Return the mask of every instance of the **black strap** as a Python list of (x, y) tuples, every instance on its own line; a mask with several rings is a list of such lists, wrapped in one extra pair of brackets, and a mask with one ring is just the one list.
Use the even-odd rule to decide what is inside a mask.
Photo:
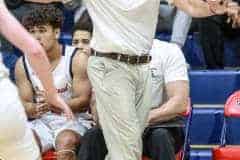
[(78, 50), (78, 48), (75, 48), (75, 49), (72, 54), (70, 58), (70, 63), (69, 72), (72, 79), (73, 79), (73, 71), (72, 67), (74, 67), (72, 65), (74, 56), (75, 56)]
[[(32, 81), (31, 80), (29, 71), (27, 67), (26, 57), (24, 56), (22, 56), (22, 59), (25, 72), (27, 78), (31, 85), (32, 91), (33, 91), (33, 95), (36, 95), (33, 85)], [(33, 102), (35, 102), (35, 98), (33, 96)]]

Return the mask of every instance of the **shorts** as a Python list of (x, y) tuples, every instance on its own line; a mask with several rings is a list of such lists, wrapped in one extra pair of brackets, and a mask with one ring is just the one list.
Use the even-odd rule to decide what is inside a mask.
[(83, 119), (76, 117), (77, 120), (73, 121), (67, 121), (65, 117), (51, 112), (49, 112), (45, 114), (39, 119), (34, 120), (30, 122), (30, 127), (35, 131), (39, 138), (41, 144), (42, 150), (42, 152), (45, 152), (50, 149), (55, 148), (55, 142), (57, 137), (62, 131), (67, 130), (71, 130), (77, 133), (82, 136), (83, 136), (89, 127), (85, 123), (88, 121), (83, 121)]

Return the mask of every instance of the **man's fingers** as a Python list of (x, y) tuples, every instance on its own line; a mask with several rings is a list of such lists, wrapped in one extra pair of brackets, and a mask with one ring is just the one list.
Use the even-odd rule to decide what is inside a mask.
[(239, 3), (234, 2), (230, 0), (226, 1), (229, 3), (227, 3), (226, 12), (228, 17), (227, 22), (228, 23), (232, 23), (232, 27), (235, 28), (240, 26), (240, 8), (238, 4)]
[(66, 106), (65, 105), (63, 112), (64, 115), (66, 116), (67, 120), (71, 120), (75, 119), (75, 117), (73, 113), (70, 108), (69, 108)]
[(46, 103), (39, 103), (41, 104), (37, 105), (36, 110), (39, 111), (49, 111), (50, 109), (49, 110), (49, 105)]
[(68, 120), (74, 120), (75, 118), (75, 116), (70, 112), (65, 113), (67, 112), (63, 113), (63, 117), (64, 115), (67, 119)]

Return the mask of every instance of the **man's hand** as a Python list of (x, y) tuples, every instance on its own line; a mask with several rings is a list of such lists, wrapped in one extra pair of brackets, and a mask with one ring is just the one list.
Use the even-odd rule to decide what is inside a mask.
[(147, 124), (148, 125), (152, 125), (156, 123), (156, 117), (157, 117), (156, 113), (156, 109), (152, 109), (152, 111), (151, 109), (148, 115)]
[(230, 23), (232, 23), (232, 27), (234, 28), (240, 26), (240, 8), (237, 2), (233, 2), (232, 0), (207, 0), (207, 2), (209, 5), (210, 10), (215, 14), (220, 15), (227, 14), (229, 18), (228, 18), (227, 22)]
[(209, 7), (209, 8), (214, 15), (221, 15), (226, 14), (228, 6), (231, 1), (229, 0), (207, 0), (206, 2), (208, 3)]
[(229, 5), (228, 9), (227, 7), (227, 12), (228, 18), (227, 23), (232, 23), (232, 27), (235, 28), (240, 26), (240, 7), (234, 2), (236, 4)]

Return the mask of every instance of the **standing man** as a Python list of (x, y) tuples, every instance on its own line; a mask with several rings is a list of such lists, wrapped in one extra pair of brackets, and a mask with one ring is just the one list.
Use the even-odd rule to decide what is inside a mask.
[[(28, 128), (26, 115), (17, 93), (17, 89), (15, 87), (8, 78), (8, 72), (2, 62), (0, 57), (0, 88), (1, 92), (0, 95), (1, 99), (0, 110), (0, 153), (0, 159), (13, 160), (37, 160), (41, 159), (40, 155), (39, 150), (36, 143), (30, 128)], [(0, 32), (10, 41), (23, 51), (23, 53), (26, 53), (30, 60), (31, 65), (39, 76), (47, 93), (47, 101), (55, 107), (60, 108), (69, 119), (73, 119), (73, 115), (70, 109), (65, 103), (59, 96), (54, 88), (51, 76), (49, 70), (50, 67), (43, 49), (38, 42), (27, 33), (23, 28), (9, 12), (6, 7), (3, 0), (0, 0)]]
[[(188, 74), (185, 59), (182, 52), (177, 45), (161, 41), (155, 39), (150, 54), (153, 58), (150, 64), (152, 79), (151, 109), (148, 118), (148, 125), (145, 130), (143, 136), (143, 149), (144, 155), (149, 157), (152, 160), (175, 160), (175, 155), (182, 148), (184, 141), (184, 136), (183, 131), (184, 121), (181, 114), (187, 110), (189, 91)], [(83, 138), (83, 142), (79, 152), (79, 160), (104, 160), (105, 155), (107, 154), (107, 150), (101, 129), (98, 127), (94, 127), (87, 132)]]
[[(140, 160), (142, 155), (142, 141), (141, 136), (146, 124), (147, 117), (151, 104), (151, 80), (149, 64), (151, 57), (149, 54), (155, 32), (160, 2), (160, 0), (84, 0), (85, 4), (92, 19), (94, 28), (91, 44), (92, 54), (88, 61), (88, 74), (94, 90), (96, 97), (97, 110), (100, 122), (109, 153), (106, 159), (111, 160)], [(206, 2), (198, 0), (190, 0), (186, 1), (180, 0), (169, 1), (181, 9), (182, 9), (191, 15), (197, 17), (209, 16), (215, 14)], [(66, 4), (81, 2), (79, 0), (28, 0), (31, 1), (44, 3), (60, 1)], [(216, 4), (214, 9), (220, 14), (225, 13), (225, 7)]]
[[(113, 1), (107, 0), (86, 0), (85, 3), (93, 22), (94, 28), (91, 46), (93, 50), (92, 55), (89, 59), (88, 72), (96, 97), (97, 110), (107, 147), (109, 152), (105, 159), (110, 160), (140, 160), (142, 155), (142, 141), (141, 136), (146, 124), (147, 116), (151, 106), (151, 78), (149, 64), (151, 57), (149, 53), (154, 35), (156, 26), (160, 0), (117, 0)], [(188, 9), (192, 15), (199, 16), (207, 16), (212, 14), (207, 5), (203, 2), (198, 2), (199, 8), (193, 10), (190, 4), (185, 5), (186, 1), (176, 0), (172, 2), (186, 10)]]

